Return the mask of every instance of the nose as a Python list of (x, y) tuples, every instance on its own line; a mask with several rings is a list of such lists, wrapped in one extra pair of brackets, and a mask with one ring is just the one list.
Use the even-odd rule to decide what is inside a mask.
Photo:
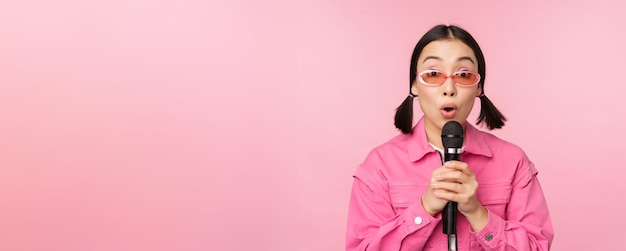
[(451, 96), (449, 97), (455, 96), (456, 92), (456, 85), (451, 77), (448, 77), (442, 86), (443, 94), (445, 96)]

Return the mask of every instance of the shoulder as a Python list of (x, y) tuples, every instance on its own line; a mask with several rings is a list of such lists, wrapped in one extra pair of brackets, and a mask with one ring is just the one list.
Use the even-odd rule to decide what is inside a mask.
[(519, 146), (506, 140), (500, 138), (488, 132), (480, 131), (479, 134), (480, 134), (479, 138), (484, 142), (484, 146), (488, 148), (491, 156), (485, 160), (485, 165), (489, 168), (497, 168), (499, 172), (483, 172), (483, 176), (496, 180), (504, 178), (515, 187), (519, 187), (522, 184), (528, 184), (538, 172), (533, 163), (528, 157), (522, 148)]
[(374, 147), (366, 156), (362, 163), (357, 167), (357, 173), (368, 172), (379, 172), (388, 167), (391, 163), (409, 159), (408, 158), (408, 151), (410, 136), (408, 135), (400, 134), (390, 139), (385, 142)]
[(476, 131), (480, 136), (494, 156), (505, 156), (509, 158), (515, 158), (520, 159), (527, 158), (526, 154), (523, 149), (519, 146), (513, 143), (498, 137), (488, 132), (482, 131)]
[(402, 158), (404, 156), (408, 156), (408, 152), (409, 144), (411, 139), (411, 135), (399, 134), (386, 141), (385, 142), (374, 147), (367, 155), (365, 162), (378, 159)]

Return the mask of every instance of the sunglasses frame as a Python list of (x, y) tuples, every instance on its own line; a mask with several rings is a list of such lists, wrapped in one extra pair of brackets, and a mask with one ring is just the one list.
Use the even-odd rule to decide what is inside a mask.
[[(463, 70), (455, 72), (450, 75), (443, 74), (441, 71), (430, 69), (426, 70), (416, 73), (419, 82), (427, 86), (440, 86), (447, 81), (447, 78), (452, 78), (454, 82), (457, 86), (464, 87), (470, 87), (475, 86), (480, 82), (481, 78), (480, 74), (476, 72), (467, 70)], [(433, 72), (437, 72), (441, 74), (446, 77), (446, 80), (440, 84), (435, 84), (427, 83), (427, 82), (423, 80), (422, 75), (426, 73), (430, 73)], [(470, 85), (465, 85), (459, 84), (456, 80), (456, 75), (460, 73), (469, 73), (474, 74), (478, 77), (477, 78), (475, 83)]]

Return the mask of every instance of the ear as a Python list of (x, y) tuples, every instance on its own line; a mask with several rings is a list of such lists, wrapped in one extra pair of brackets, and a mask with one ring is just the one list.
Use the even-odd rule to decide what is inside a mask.
[(410, 90), (413, 95), (418, 96), (419, 96), (417, 85), (416, 81), (414, 81), (411, 86), (411, 90)]
[(476, 89), (476, 94), (475, 96), (477, 97), (481, 95), (482, 91), (482, 85), (479, 84), (477, 90)]

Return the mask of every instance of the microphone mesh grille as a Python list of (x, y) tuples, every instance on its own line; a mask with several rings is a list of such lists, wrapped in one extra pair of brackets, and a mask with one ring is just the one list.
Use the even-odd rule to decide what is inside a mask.
[(443, 126), (442, 131), (442, 143), (444, 148), (461, 148), (463, 144), (464, 131), (460, 123), (456, 121), (449, 121)]

